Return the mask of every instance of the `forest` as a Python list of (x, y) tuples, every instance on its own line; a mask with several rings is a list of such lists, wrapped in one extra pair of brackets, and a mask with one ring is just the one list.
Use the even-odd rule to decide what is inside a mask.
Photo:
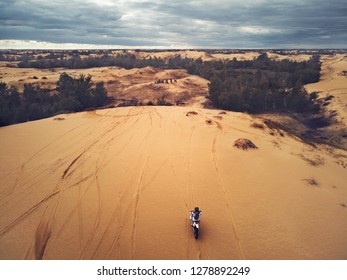
[[(148, 67), (148, 66), (161, 69), (186, 69), (189, 74), (198, 75), (210, 81), (208, 96), (214, 107), (228, 110), (251, 113), (260, 113), (271, 112), (319, 113), (320, 107), (316, 93), (308, 94), (304, 88), (304, 84), (318, 82), (320, 77), (320, 61), (319, 55), (314, 55), (307, 61), (297, 62), (286, 59), (278, 61), (270, 59), (265, 51), (255, 59), (243, 61), (234, 60), (224, 60), (204, 61), (200, 59), (183, 58), (179, 56), (163, 59), (154, 56), (144, 59), (137, 58), (134, 54), (125, 53), (114, 55), (106, 53), (96, 56), (88, 56), (83, 59), (78, 51), (74, 51), (68, 59), (64, 53), (50, 53), (45, 56), (37, 56), (23, 55), (17, 67), (28, 68), (41, 68), (49, 69), (61, 67), (71, 69), (77, 69), (107, 66), (115, 66), (127, 69)], [(75, 79), (64, 73), (60, 77), (57, 83), (56, 94), (44, 89), (30, 85), (25, 85), (23, 93), (19, 93), (15, 87), (9, 87), (4, 83), (0, 83), (0, 125), (4, 125), (47, 117), (60, 112), (74, 112), (104, 106), (111, 102), (103, 83), (97, 83), (94, 89), (91, 85), (91, 76), (81, 76)]]
[[(304, 84), (318, 82), (320, 75), (320, 64), (318, 56), (314, 56), (308, 61), (298, 63), (286, 60), (276, 61), (269, 59), (265, 53), (253, 61), (239, 61), (235, 60), (222, 63), (212, 63), (213, 65), (200, 74), (210, 81), (209, 88), (209, 97), (215, 106), (229, 110), (253, 113), (278, 112), (286, 112), (307, 113), (318, 112), (320, 107), (317, 101), (317, 93), (308, 94), (304, 88)], [(202, 70), (207, 67), (201, 67)]]
[(56, 85), (55, 93), (45, 88), (41, 88), (30, 84), (25, 84), (23, 92), (19, 92), (17, 88), (13, 86), (8, 87), (6, 83), (0, 81), (0, 126), (2, 126), (49, 117), (60, 113), (75, 112), (103, 106), (109, 103), (111, 99), (108, 95), (103, 82), (96, 83), (93, 88), (91, 80), (92, 76), (81, 75), (77, 78), (74, 78), (65, 73), (62, 73)]

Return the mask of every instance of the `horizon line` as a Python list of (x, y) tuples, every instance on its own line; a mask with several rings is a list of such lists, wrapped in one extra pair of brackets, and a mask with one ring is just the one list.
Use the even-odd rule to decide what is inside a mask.
[(44, 41), (28, 40), (20, 40), (2, 39), (0, 42), (0, 51), (7, 50), (78, 50), (144, 50), (146, 51), (153, 50), (151, 51), (168, 50), (176, 51), (181, 50), (347, 50), (347, 47), (314, 47), (310, 46), (294, 47), (293, 46), (283, 47), (270, 46), (264, 47), (224, 47), (194, 46), (185, 45), (157, 46), (134, 46), (114, 45), (96, 44), (74, 43), (56, 43)]

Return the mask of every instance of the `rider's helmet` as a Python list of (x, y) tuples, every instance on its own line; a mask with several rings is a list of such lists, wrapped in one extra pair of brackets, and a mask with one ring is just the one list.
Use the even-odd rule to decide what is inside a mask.
[(199, 207), (195, 207), (195, 212), (199, 212)]

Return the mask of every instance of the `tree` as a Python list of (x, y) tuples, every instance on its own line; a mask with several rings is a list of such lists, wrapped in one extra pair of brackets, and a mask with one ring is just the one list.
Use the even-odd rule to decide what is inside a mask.
[(58, 81), (57, 82), (57, 87), (56, 89), (62, 97), (66, 97), (73, 96), (74, 94), (74, 79), (66, 73), (64, 72), (62, 73), (61, 73)]
[(66, 73), (62, 73), (57, 83), (57, 90), (62, 100), (60, 103), (60, 107), (66, 107), (70, 111), (80, 111), (85, 109), (103, 106), (109, 102), (106, 89), (103, 82), (97, 82), (95, 88), (92, 87), (92, 81), (91, 83), (92, 75), (87, 75), (81, 74), (78, 78), (74, 78), (70, 76)]
[(104, 85), (104, 82), (97, 82), (95, 88), (95, 98), (94, 102), (95, 106), (102, 106), (106, 104), (107, 104), (108, 100), (107, 91)]

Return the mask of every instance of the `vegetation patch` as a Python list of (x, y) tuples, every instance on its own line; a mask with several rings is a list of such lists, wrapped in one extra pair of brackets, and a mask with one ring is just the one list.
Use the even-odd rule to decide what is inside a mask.
[(320, 73), (320, 63), (318, 55), (313, 55), (310, 60), (303, 62), (296, 62), (284, 59), (280, 61), (270, 59), (266, 53), (261, 54), (257, 59), (244, 61), (233, 60), (203, 61), (199, 59), (182, 58), (181, 56), (176, 56), (165, 59), (155, 58), (139, 59), (133, 54), (126, 53), (114, 55), (105, 54), (97, 56), (82, 58), (80, 52), (76, 51), (68, 55), (64, 53), (54, 54), (37, 59), (29, 56), (23, 58), (17, 67), (44, 68), (51, 69), (61, 67), (75, 69), (116, 66), (126, 69), (152, 67), (163, 69), (186, 69), (189, 74), (198, 75), (210, 81), (209, 92), (209, 98), (215, 107), (236, 111), (252, 113), (275, 112), (319, 112), (319, 106), (316, 102), (315, 96), (308, 95), (303, 85), (319, 81)]
[(63, 72), (56, 84), (56, 88), (51, 90), (30, 84), (25, 84), (23, 92), (19, 92), (17, 88), (13, 86), (8, 87), (6, 83), (0, 81), (0, 126), (40, 119), (66, 112), (78, 112), (93, 108), (101, 107), (108, 104), (112, 101), (108, 96), (103, 82), (96, 83), (94, 87), (91, 82), (92, 76), (81, 74), (78, 78), (74, 78)]
[[(167, 58), (159, 58), (150, 56), (142, 60), (132, 53), (123, 52), (115, 55), (110, 50), (88, 51), (70, 50), (72, 51), (55, 51), (27, 52), (17, 56), (15, 61), (19, 61), (16, 67), (47, 69), (54, 72), (56, 68), (83, 69), (97, 67), (110, 67), (114, 66), (127, 69), (151, 67), (159, 69), (185, 69), (190, 75), (197, 75), (210, 81), (208, 97), (213, 107), (228, 110), (251, 113), (299, 113), (305, 115), (304, 120), (307, 125), (313, 129), (326, 126), (331, 123), (329, 119), (323, 116), (322, 111), (333, 97), (332, 95), (319, 100), (318, 93), (308, 94), (304, 88), (305, 84), (319, 81), (320, 75), (320, 59), (318, 55), (314, 55), (307, 61), (299, 62), (291, 61), (286, 59), (278, 61), (269, 58), (266, 52), (262, 53), (255, 59), (238, 61), (238, 59), (205, 61), (198, 59), (186, 58), (179, 55)], [(79, 111), (94, 107), (105, 106), (110, 100), (106, 100), (104, 86), (101, 94), (95, 94), (89, 89), (84, 97), (81, 89), (83, 82), (77, 82), (77, 77), (76, 83), (66, 82), (72, 84), (72, 89), (62, 92), (58, 85), (56, 89), (52, 91), (35, 87), (36, 92), (45, 92), (45, 96), (49, 96), (50, 102), (34, 101), (35, 105), (30, 104), (20, 97), (22, 106), (12, 105), (17, 98), (15, 93), (11, 98), (6, 97), (7, 94), (0, 93), (0, 101), (6, 101), (1, 106), (1, 115), (0, 124), (3, 125), (46, 117), (55, 112), (66, 111)], [(175, 104), (185, 104), (183, 99), (174, 100), (160, 97), (156, 99), (151, 99), (152, 104), (168, 106)], [(32, 106), (43, 105), (43, 109), (35, 109), (39, 113), (33, 113), (31, 117), (23, 116), (23, 102), (33, 112)], [(176, 75), (171, 76), (154, 82), (168, 84), (177, 82)], [(10, 52), (1, 54), (3, 60), (11, 59), (14, 55)], [(125, 102), (135, 106), (144, 104), (141, 100), (137, 102)], [(118, 82), (116, 81), (108, 81), (109, 85)], [(127, 104), (121, 104), (121, 106), (130, 106)], [(226, 114), (224, 110), (219, 115)], [(89, 79), (85, 75), (82, 79)], [(59, 92), (56, 96), (52, 92)], [(100, 90), (100, 85), (96, 85)]]
[(274, 130), (275, 131), (282, 137), (283, 137), (285, 136), (284, 133), (282, 132), (287, 130), (287, 128), (283, 125), (282, 124), (275, 121), (269, 120), (264, 120), (264, 124), (270, 129), (273, 131), (269, 134), (275, 136)]
[(333, 121), (331, 117), (323, 115), (315, 115), (311, 116), (307, 116), (303, 121), (303, 122), (308, 128), (313, 129), (321, 128), (326, 127), (332, 124)]
[(310, 157), (300, 154), (299, 156), (305, 161), (309, 164), (316, 167), (317, 166), (324, 165), (325, 161), (324, 158), (319, 155), (315, 155), (314, 157)]
[(222, 116), (213, 116), (213, 118), (220, 120), (224, 119), (223, 118)]
[(308, 185), (318, 187), (319, 185), (317, 181), (315, 179), (311, 178), (312, 179), (303, 179), (303, 181), (305, 181)]
[(204, 62), (199, 74), (205, 78), (210, 80), (209, 91), (209, 97), (215, 106), (224, 109), (242, 112), (254, 113), (275, 112), (285, 112), (306, 113), (319, 112), (320, 107), (315, 98), (315, 95), (309, 95), (303, 87), (306, 84), (319, 81), (320, 73), (320, 65), (319, 56), (314, 56), (308, 61), (300, 63), (287, 60), (278, 61), (272, 60), (264, 53), (254, 60), (250, 61), (239, 61), (235, 60), (223, 62)]
[(195, 111), (190, 111), (186, 113), (186, 116), (194, 115), (198, 115), (199, 114)]
[(241, 138), (240, 138), (234, 142), (234, 146), (238, 148), (243, 150), (254, 149), (258, 149), (258, 147), (251, 141), (247, 139)]
[(250, 126), (254, 128), (260, 129), (264, 129), (265, 128), (264, 124), (260, 123), (252, 123)]
[(347, 162), (343, 161), (344, 160), (340, 160), (335, 162), (337, 163), (337, 164), (342, 166), (343, 168), (347, 168)]

